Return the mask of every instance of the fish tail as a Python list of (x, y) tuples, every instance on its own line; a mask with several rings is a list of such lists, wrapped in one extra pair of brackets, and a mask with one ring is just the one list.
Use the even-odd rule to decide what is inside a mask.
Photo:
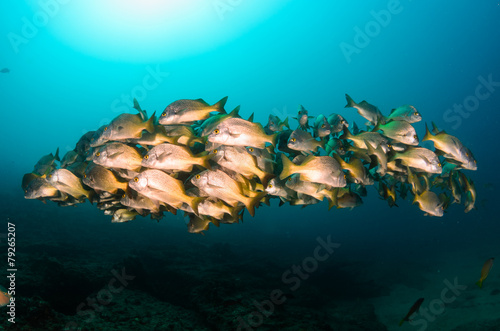
[(198, 215), (198, 205), (206, 198), (202, 197), (192, 197), (192, 198), (189, 202), (190, 207), (191, 207), (196, 215)]
[(263, 197), (267, 196), (267, 192), (261, 192), (252, 198), (247, 198), (243, 201), (245, 205), (248, 210), (250, 215), (253, 217), (255, 214), (255, 207), (259, 204)]
[(267, 173), (262, 171), (262, 172), (258, 174), (258, 176), (264, 188), (267, 187), (268, 182), (273, 178), (275, 177), (275, 175), (271, 173)]
[(294, 168), (295, 166), (292, 161), (291, 161), (283, 154), (281, 154), (282, 163), (283, 165), (283, 169), (280, 175), (280, 180), (282, 180), (287, 177), (294, 173)]
[(145, 130), (149, 132), (149, 133), (153, 133), (155, 130), (154, 126), (155, 116), (155, 111), (151, 116), (147, 122), (145, 122)]
[(56, 159), (54, 160), (60, 161), (59, 152), (59, 148), (57, 148), (54, 158)]
[(215, 104), (212, 107), (216, 109), (217, 112), (224, 114), (226, 114), (224, 107), (227, 101), (228, 97), (227, 96), (223, 98)]
[(482, 288), (483, 280), (481, 279), (475, 283), (478, 287), (479, 285), (479, 288)]
[(279, 132), (277, 132), (271, 135), (269, 135), (269, 141), (272, 145), (273, 147), (277, 147), (276, 146), (277, 139)]
[(338, 200), (337, 198), (339, 189), (337, 188), (332, 189), (334, 190), (328, 191), (332, 193), (328, 195), (329, 200), (328, 209), (329, 211), (332, 207), (337, 206), (338, 206)]
[(357, 105), (351, 97), (347, 94), (345, 94), (347, 102), (346, 106), (343, 108), (348, 108), (352, 107), (353, 108)]
[(428, 128), (427, 123), (425, 123), (426, 132), (422, 140), (423, 141), (425, 141), (430, 140), (433, 135), (432, 134)]
[(288, 115), (283, 121), (281, 124), (282, 127), (285, 127), (290, 128), (289, 123)]
[(207, 169), (211, 170), (211, 166), (209, 162), (209, 160), (215, 155), (211, 153), (210, 154), (204, 155), (202, 155), (197, 158), (198, 162), (199, 165)]

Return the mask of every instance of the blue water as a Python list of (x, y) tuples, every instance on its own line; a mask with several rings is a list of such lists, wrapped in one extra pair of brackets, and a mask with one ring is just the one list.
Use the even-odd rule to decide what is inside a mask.
[[(128, 1), (115, 10), (103, 10), (96, 1), (85, 6), (76, 1), (34, 1), (1, 3), (0, 69), (9, 68), (9, 73), (0, 73), (0, 88), (2, 101), (1, 192), (5, 207), (2, 220), (16, 223), (19, 254), (34, 241), (41, 245), (97, 247), (113, 266), (142, 248), (145, 243), (202, 249), (223, 242), (250, 264), (269, 259), (276, 265), (277, 276), (252, 275), (266, 282), (274, 278), (278, 287), (290, 288), (280, 280), (280, 272), (310, 256), (317, 245), (317, 239), (330, 237), (341, 246), (296, 293), (299, 298), (325, 293), (318, 308), (304, 300), (292, 305), (325, 313), (316, 319), (328, 321), (334, 309), (324, 308), (363, 298), (378, 298), (389, 294), (398, 283), (422, 291), (457, 275), (473, 287), (485, 260), (500, 255), (497, 201), (499, 152), (498, 139), (500, 100), (500, 1), (436, 1), (280, 1), (209, 1), (202, 5), (193, 0), (178, 14), (156, 12), (157, 24), (174, 21), (176, 25), (164, 25), (165, 39), (155, 31), (160, 26), (131, 33), (147, 23), (152, 11), (137, 13), (137, 22), (124, 14), (122, 9), (135, 1)], [(340, 113), (350, 122), (365, 123), (352, 108), (344, 109), (346, 92), (358, 101), (367, 100), (387, 115), (392, 109), (407, 103), (416, 106), (424, 120), (414, 125), (420, 138), (424, 135), (424, 123), (432, 122), (458, 138), (473, 151), (479, 170), (466, 172), (474, 181), (478, 195), (476, 209), (465, 215), (462, 206), (452, 205), (443, 218), (426, 217), (411, 201), (399, 201), (399, 208), (390, 208), (371, 187), (362, 206), (353, 210), (328, 210), (325, 203), (305, 208), (272, 205), (259, 208), (253, 219), (247, 215), (243, 223), (210, 228), (205, 236), (188, 234), (182, 216), (169, 216), (159, 223), (140, 218), (127, 224), (109, 224), (110, 219), (89, 204), (65, 208), (24, 199), (20, 185), (23, 174), (29, 172), (41, 156), (60, 148), (61, 156), (73, 147), (82, 134), (106, 123), (122, 112), (131, 112), (131, 101), (135, 96), (143, 108), (158, 115), (170, 103), (178, 99), (202, 98), (211, 104), (228, 95), (227, 110), (240, 105), (244, 119), (254, 112), (256, 121), (266, 123), (269, 114), (294, 117), (300, 103), (313, 115)], [(500, 289), (500, 273), (493, 267), (487, 292), (473, 292), (474, 299), (461, 298), (447, 307), (449, 312), (466, 301), (472, 302), (468, 311), (446, 324), (450, 314), (440, 314), (428, 330), (452, 330), (471, 321), (467, 313), (486, 323), (500, 319), (500, 313), (482, 314), (481, 297)], [(53, 292), (42, 291), (45, 284), (40, 277), (22, 281), (22, 273), (18, 280), (19, 292), (27, 298), (37, 295), (54, 306)], [(284, 302), (284, 311), (265, 320), (282, 319), (279, 329), (285, 329), (288, 319), (299, 329), (317, 329), (319, 324), (292, 321), (295, 314)], [(416, 294), (415, 299), (404, 301), (392, 322), (378, 314), (379, 321), (391, 331), (418, 297), (425, 296), (429, 303), (432, 297)], [(55, 310), (71, 319), (79, 302), (100, 289), (98, 284), (77, 294), (67, 310), (57, 306)], [(42, 253), (27, 248), (21, 258), (36, 259)], [(335, 266), (355, 264), (341, 279)], [(218, 276), (215, 261), (211, 281), (230, 276), (227, 269)], [(64, 266), (66, 259), (42, 248), (45, 258), (58, 258)], [(102, 282), (109, 278), (110, 266), (100, 269)], [(445, 264), (450, 275), (435, 275)], [(7, 256), (7, 246), (2, 243), (2, 256)], [(132, 26), (133, 30), (120, 29), (120, 24)], [(196, 11), (203, 20), (188, 16)], [(359, 288), (361, 280), (372, 285)], [(174, 281), (162, 286), (177, 287)], [(371, 303), (379, 313), (376, 300)], [(490, 329), (500, 329), (500, 322)], [(0, 232), (7, 233), (6, 224)], [(23, 317), (19, 307), (17, 317)]]

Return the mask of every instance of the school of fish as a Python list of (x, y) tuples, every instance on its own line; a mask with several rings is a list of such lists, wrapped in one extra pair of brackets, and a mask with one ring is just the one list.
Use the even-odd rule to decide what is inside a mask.
[[(411, 199), (426, 215), (441, 217), (451, 204), (464, 204), (466, 213), (474, 208), (476, 192), (473, 182), (465, 172), (477, 169), (477, 164), (471, 151), (457, 138), (441, 130), (433, 123), (420, 140), (412, 124), (422, 120), (421, 114), (410, 104), (394, 109), (386, 116), (375, 106), (365, 101), (357, 103), (346, 93), (347, 108), (352, 108), (366, 120), (366, 130), (361, 130), (354, 121), (351, 126), (340, 114), (309, 116), (304, 106), (299, 106), (298, 117), (281, 119), (271, 114), (265, 126), (239, 115), (239, 106), (230, 112), (225, 111), (226, 97), (212, 105), (201, 99), (184, 99), (171, 102), (157, 118), (154, 112), (150, 117), (134, 99), (135, 114), (121, 113), (108, 124), (83, 135), (74, 148), (61, 159), (58, 152), (43, 156), (34, 167), (33, 171), (24, 175), (21, 184), (27, 199), (51, 200), (62, 206), (71, 206), (88, 200), (113, 218), (112, 222), (132, 221), (138, 214), (160, 220), (165, 213), (183, 211), (189, 219), (188, 232), (202, 233), (212, 224), (240, 222), (246, 209), (252, 217), (261, 204), (270, 204), (270, 198), (278, 198), (281, 204), (308, 206), (327, 199), (329, 208), (353, 208), (361, 205), (368, 186), (375, 185), (379, 194), (391, 206), (397, 206), (397, 200)], [(420, 141), (430, 141), (433, 149), (419, 147)]]

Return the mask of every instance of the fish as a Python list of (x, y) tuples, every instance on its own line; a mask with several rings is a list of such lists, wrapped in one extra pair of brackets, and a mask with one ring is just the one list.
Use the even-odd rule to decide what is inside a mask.
[(315, 136), (321, 138), (322, 138), (331, 134), (332, 133), (331, 128), (331, 127), (325, 116), (321, 114), (317, 116), (315, 120), (314, 127)]
[(346, 184), (346, 178), (339, 163), (333, 158), (329, 156), (318, 156), (310, 155), (299, 165), (294, 164), (283, 154), (281, 154), (283, 169), (279, 177), (281, 180), (293, 174), (297, 173), (301, 174), (301, 179), (307, 181), (328, 185), (335, 187), (344, 187)]
[(141, 172), (129, 182), (129, 187), (137, 192), (150, 198), (151, 199), (163, 202), (177, 209), (181, 207), (183, 203), (187, 203), (193, 210), (198, 215), (198, 204), (205, 198), (188, 196), (185, 192), (184, 184), (180, 180), (176, 179), (160, 170), (154, 169), (150, 169)]
[(478, 288), (482, 288), (484, 280), (487, 278), (493, 265), (494, 259), (495, 258), (489, 258), (484, 264), (481, 271), (481, 275), (479, 280), (475, 283), (480, 287)]
[(460, 180), (461, 183), (464, 188), (463, 191), (465, 195), (465, 204), (466, 208), (465, 209), (465, 213), (471, 212), (470, 211), (474, 208), (475, 208), (476, 197), (476, 193), (475, 186), (472, 180), (469, 180), (465, 174), (461, 172), (460, 172), (459, 176)]
[(65, 168), (74, 163), (77, 159), (79, 155), (75, 150), (69, 150), (64, 156), (61, 161), (61, 168)]
[(288, 140), (287, 147), (293, 150), (300, 151), (308, 154), (312, 152), (317, 152), (319, 147), (324, 148), (324, 142), (315, 140), (309, 132), (299, 129), (295, 129), (291, 134)]
[(399, 153), (395, 153), (390, 159), (390, 161), (396, 160), (400, 160), (403, 165), (411, 167), (419, 171), (435, 174), (442, 174), (442, 166), (436, 154), (430, 150), (425, 148), (419, 147), (412, 147), (403, 152)]
[(399, 324), (400, 328), (405, 321), (410, 321), (410, 317), (415, 313), (418, 312), (424, 300), (424, 298), (419, 298), (412, 306), (406, 316), (399, 322)]
[(261, 183), (265, 186), (270, 179), (274, 177), (274, 173), (266, 173), (258, 167), (256, 158), (249, 153), (245, 147), (237, 146), (221, 146), (218, 148), (213, 150), (211, 155), (213, 155), (212, 160), (216, 162), (221, 166), (234, 171), (249, 179), (253, 179), (254, 175), (258, 177)]
[(197, 130), (201, 133), (199, 135), (202, 137), (208, 136), (221, 122), (228, 118), (242, 118), (239, 114), (240, 108), (240, 106), (238, 106), (229, 113), (230, 114), (221, 113), (211, 116), (202, 122), (202, 123)]
[(274, 178), (269, 181), (269, 182), (265, 189), (266, 192), (271, 195), (276, 196), (280, 198), (281, 202), (289, 201), (289, 200), (297, 198), (296, 193), (294, 190), (290, 189), (286, 186), (286, 180), (281, 180), (278, 178)]
[(420, 194), (415, 194), (413, 204), (417, 203), (420, 209), (425, 212), (425, 216), (429, 215), (430, 216), (442, 217), (444, 213), (443, 204), (444, 204), (434, 192), (426, 190)]
[(335, 153), (339, 155), (344, 155), (346, 154), (346, 150), (343, 143), (341, 139), (335, 138), (331, 138), (326, 143), (324, 148), (327, 154), (328, 155), (329, 155), (334, 152)]
[(251, 147), (247, 147), (248, 153), (254, 157), (257, 163), (257, 167), (267, 173), (274, 173), (274, 165), (275, 165), (273, 148), (269, 147), (271, 148), (266, 148), (262, 149)]
[(120, 203), (124, 206), (135, 209), (139, 214), (144, 215), (146, 210), (156, 214), (160, 213), (160, 204), (158, 200), (154, 200), (147, 197), (134, 190), (127, 188), (121, 198)]
[(379, 146), (381, 146), (384, 152), (387, 153), (389, 152), (388, 141), (386, 137), (377, 132), (362, 132), (356, 135), (351, 134), (348, 130), (344, 130), (344, 132), (340, 139), (346, 139), (351, 140), (356, 147), (367, 150), (368, 148), (368, 144), (375, 148), (375, 149)]
[(122, 208), (117, 210), (113, 213), (112, 220), (113, 223), (118, 223), (127, 222), (135, 219), (136, 216), (139, 215), (137, 211), (131, 211), (127, 209)]
[(410, 167), (407, 166), (407, 181), (411, 186), (411, 190), (412, 192), (415, 196), (421, 194), (424, 190), (424, 188), (418, 176), (411, 171)]
[(203, 230), (204, 231), (207, 231), (211, 222), (212, 221), (208, 218), (202, 218), (192, 214), (190, 215), (189, 216), (189, 222), (187, 225), (189, 234), (190, 233), (199, 233), (204, 234)]
[[(134, 145), (151, 146), (156, 146), (163, 143), (169, 143), (174, 144), (178, 143), (178, 139), (184, 138), (181, 133), (177, 136), (173, 135), (171, 131), (169, 135), (164, 126), (160, 125), (154, 125), (154, 132), (151, 133), (147, 131), (143, 131), (141, 138), (136, 138), (126, 139), (126, 142)], [(180, 140), (184, 142), (184, 139)], [(188, 145), (185, 142), (184, 145)]]
[(328, 115), (327, 121), (330, 125), (331, 134), (332, 133), (337, 133), (343, 131), (344, 129), (349, 127), (349, 123), (340, 115), (335, 113)]
[(404, 105), (402, 106), (392, 110), (390, 114), (386, 119), (386, 122), (391, 121), (405, 121), (409, 123), (416, 123), (421, 121), (422, 120), (422, 116), (421, 115), (414, 106), (408, 105)]
[(38, 162), (35, 164), (34, 168), (33, 173), (40, 175), (45, 175), (47, 174), (56, 168), (55, 161), (60, 161), (59, 154), (59, 148), (57, 148), (55, 155), (51, 153), (40, 158)]
[(355, 157), (350, 159), (349, 162), (344, 161), (340, 156), (336, 154), (332, 154), (332, 155), (342, 168), (342, 169), (347, 170), (353, 182), (357, 184), (368, 185), (373, 185), (374, 182), (372, 178), (369, 177), (366, 169), (363, 164), (361, 160)]
[(105, 126), (101, 134), (94, 140), (90, 144), (91, 147), (96, 147), (104, 145), (107, 141), (124, 141), (128, 139), (134, 139), (141, 138), (143, 130), (144, 130), (151, 134), (155, 132), (154, 122), (155, 118), (155, 113), (148, 120), (144, 120), (142, 114), (131, 114), (125, 113), (117, 116), (109, 124)]
[(322, 201), (326, 197), (333, 203), (336, 199), (332, 190), (325, 189), (324, 185), (301, 180), (301, 174), (294, 174), (287, 179), (285, 183), (286, 187), (298, 193), (297, 196), (299, 198), (304, 194), (311, 196), (318, 200)]
[(197, 137), (192, 127), (185, 125), (167, 125), (163, 127), (167, 136), (175, 139), (170, 143), (172, 143), (189, 146), (189, 147), (193, 147), (197, 143), (204, 144), (205, 140), (199, 137)]
[(442, 131), (433, 135), (429, 130), (426, 123), (426, 132), (422, 140), (423, 141), (432, 141), (436, 149), (441, 151), (444, 157), (458, 162), (461, 168), (471, 170), (477, 170), (477, 163), (471, 152), (465, 147), (459, 139)]
[(308, 123), (309, 118), (312, 118), (312, 116), (308, 116), (308, 111), (301, 105), (299, 105), (298, 113), (297, 117), (292, 118), (298, 120), (299, 124), (299, 127), (303, 129), (307, 129), (310, 127)]
[(211, 113), (214, 112), (225, 114), (224, 107), (227, 101), (228, 97), (226, 96), (213, 105), (210, 105), (202, 99), (183, 99), (175, 101), (168, 105), (162, 113), (159, 119), (159, 124), (163, 125), (182, 124), (190, 124), (196, 121), (208, 119)]
[(59, 190), (49, 183), (47, 179), (39, 177), (31, 180), (26, 186), (24, 190), (26, 199), (38, 199), (45, 202), (45, 199), (52, 199), (56, 198), (61, 197), (61, 193)]
[(164, 170), (168, 170), (190, 172), (193, 168), (194, 165), (198, 165), (204, 168), (211, 168), (209, 161), (212, 156), (211, 154), (203, 155), (197, 155), (195, 156), (187, 146), (183, 146), (167, 143), (163, 143), (152, 148), (142, 159), (141, 164), (143, 167)]
[(276, 140), (278, 133), (275, 133), (271, 135), (267, 135), (260, 123), (255, 123), (239, 118), (227, 118), (218, 125), (208, 136), (208, 141), (221, 144), (235, 146), (249, 146), (263, 149), (269, 142), (272, 146), (276, 146)]
[(79, 200), (84, 198), (88, 198), (92, 202), (93, 200), (94, 192), (83, 187), (81, 179), (79, 178), (70, 171), (66, 169), (56, 169), (50, 173), (47, 177), (48, 182), (53, 186), (60, 191), (65, 193)]
[(117, 168), (131, 170), (136, 172), (140, 171), (142, 167), (141, 163), (143, 158), (141, 154), (137, 148), (118, 142), (112, 142), (102, 147), (96, 152), (94, 157), (93, 162), (102, 166), (110, 168)]
[(35, 179), (39, 178), (43, 178), (47, 177), (45, 175), (41, 176), (33, 173), (27, 173), (23, 175), (22, 182), (21, 186), (23, 191), (26, 191), (27, 188), (30, 183)]
[(363, 203), (361, 197), (357, 194), (353, 192), (346, 192), (339, 197), (338, 195), (336, 198), (336, 202), (335, 206), (339, 209), (346, 208), (350, 208), (351, 210), (362, 205)]
[(93, 189), (98, 193), (102, 192), (102, 191), (111, 193), (113, 194), (117, 194), (119, 190), (125, 191), (128, 186), (128, 181), (120, 181), (112, 171), (102, 166), (97, 164), (92, 163), (87, 166), (84, 175), (82, 179), (83, 184), (87, 185)]
[(452, 194), (453, 199), (454, 199), (452, 203), (460, 203), (461, 201), (461, 195), (462, 193), (456, 179), (457, 176), (455, 176), (456, 172), (452, 171), (451, 171), (448, 178), (448, 186)]
[(379, 173), (383, 177), (386, 173), (388, 168), (387, 155), (382, 148), (381, 144), (375, 148), (372, 147), (371, 144), (367, 144), (368, 155), (369, 154), (371, 158), (371, 160), (370, 169), (375, 168), (373, 167), (377, 166), (377, 173)]
[(347, 94), (345, 95), (347, 102), (346, 106), (343, 108), (354, 108), (357, 110), (358, 114), (368, 120), (367, 125), (377, 125), (383, 117), (382, 113), (380, 111), (377, 107), (372, 105), (365, 101), (363, 101), (358, 104)]
[(379, 124), (372, 130), (377, 131), (379, 130), (383, 132), (384, 136), (407, 145), (416, 146), (420, 143), (414, 127), (406, 121), (397, 121), (393, 120), (385, 124)]
[(95, 131), (89, 131), (82, 135), (81, 137), (78, 141), (74, 150), (76, 151), (78, 155), (83, 157), (84, 156), (89, 152), (91, 140), (95, 133)]
[(10, 71), (10, 69), (8, 68), (2, 68), (0, 71), (0, 73), (9, 73)]
[(270, 134), (276, 132), (282, 131), (285, 127), (289, 129), (290, 128), (288, 120), (288, 117), (285, 118), (285, 120), (281, 121), (278, 116), (271, 114), (269, 116), (268, 123), (264, 128), (266, 129), (266, 133)]
[(254, 216), (255, 212), (255, 207), (266, 194), (265, 192), (252, 194), (252, 196), (248, 196), (243, 193), (248, 193), (248, 191), (241, 183), (236, 181), (223, 171), (219, 170), (206, 170), (192, 177), (191, 180), (192, 184), (196, 186), (201, 190), (213, 197), (220, 199), (227, 203), (232, 207), (236, 207), (239, 202), (243, 203), (248, 210), (251, 216)]

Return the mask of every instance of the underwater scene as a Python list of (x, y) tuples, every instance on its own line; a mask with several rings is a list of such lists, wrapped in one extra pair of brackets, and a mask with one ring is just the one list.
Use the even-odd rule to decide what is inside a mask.
[(0, 86), (2, 101), (2, 221), (0, 229), (0, 330), (189, 330), (476, 331), (500, 331), (500, 272), (495, 264), (500, 252), (500, 226), (497, 212), (500, 112), (500, 1), (422, 1), (174, 0), (30, 0), (1, 3)]

